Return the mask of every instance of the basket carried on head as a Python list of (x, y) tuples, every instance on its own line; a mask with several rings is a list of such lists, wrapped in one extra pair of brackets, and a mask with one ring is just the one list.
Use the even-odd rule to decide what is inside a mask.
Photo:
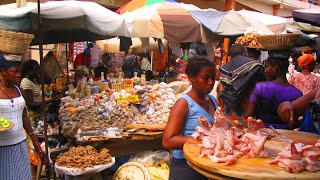
[(34, 37), (34, 35), (25, 33), (12, 31), (10, 30), (6, 30), (0, 29), (0, 51), (5, 53), (16, 54), (20, 55), (25, 53), (28, 48), (29, 47), (31, 42)]
[(300, 36), (302, 34), (280, 34), (278, 35), (261, 35), (257, 37), (257, 39), (258, 43), (262, 45), (263, 49), (270, 50), (280, 50), (289, 49), (293, 47)]

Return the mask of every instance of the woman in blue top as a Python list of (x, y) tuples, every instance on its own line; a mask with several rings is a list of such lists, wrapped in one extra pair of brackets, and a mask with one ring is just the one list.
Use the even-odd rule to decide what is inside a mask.
[(209, 94), (212, 90), (215, 82), (215, 72), (216, 66), (214, 62), (204, 57), (194, 57), (189, 60), (185, 70), (192, 85), (192, 89), (187, 93), (183, 95), (180, 99), (178, 99), (171, 111), (167, 125), (164, 131), (162, 142), (164, 148), (173, 149), (173, 155), (170, 166), (170, 180), (194, 180), (208, 179), (191, 168), (187, 163), (182, 150), (184, 143), (193, 137), (190, 136), (195, 132), (195, 128), (199, 125), (197, 120), (199, 116), (202, 116), (209, 120), (211, 124), (213, 124), (214, 118), (214, 114), (217, 108), (217, 104), (215, 98)]

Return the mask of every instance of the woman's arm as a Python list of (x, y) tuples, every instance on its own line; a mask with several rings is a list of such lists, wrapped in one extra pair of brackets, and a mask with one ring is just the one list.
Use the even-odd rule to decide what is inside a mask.
[(189, 111), (187, 102), (186, 100), (181, 98), (175, 104), (170, 113), (168, 122), (164, 131), (162, 142), (163, 147), (169, 149), (182, 149), (183, 146), (185, 142), (191, 138), (193, 137), (189, 136), (180, 136), (182, 127), (184, 124)]
[[(25, 90), (21, 88), (20, 89), (26, 102), (28, 108), (40, 108), (41, 104), (42, 106), (42, 101), (40, 102), (33, 102), (34, 100), (33, 95), (33, 91), (29, 89), (25, 89)], [(54, 97), (48, 100), (45, 100), (45, 104), (52, 103), (50, 102), (56, 101), (61, 98), (58, 96), (56, 97)]]
[(42, 151), (37, 138), (34, 133), (33, 128), (31, 126), (29, 119), (27, 115), (27, 112), (26, 107), (23, 112), (23, 126), (29, 137), (30, 137), (37, 152), (41, 154), (42, 152)]
[(291, 121), (295, 119), (299, 116), (302, 116), (307, 109), (309, 105), (309, 102), (315, 99), (317, 99), (317, 95), (320, 96), (320, 88), (317, 88), (302, 96), (292, 102), (287, 101), (282, 103), (278, 106), (277, 112), (280, 119), (286, 122), (289, 122), (291, 119)]
[(246, 110), (246, 116), (249, 117), (253, 117), (255, 115), (256, 105), (260, 100), (258, 99), (262, 99), (258, 97), (261, 97), (260, 92), (261, 87), (261, 83), (257, 83), (254, 90), (253, 90), (251, 95), (250, 96), (249, 102)]
[(41, 106), (42, 103), (40, 102), (34, 102), (33, 93), (34, 92), (30, 89), (22, 89), (23, 95), (27, 105), (27, 107), (32, 108), (36, 108), (40, 106)]
[(249, 117), (253, 117), (255, 111), (256, 105), (255, 103), (249, 102), (247, 107), (246, 116)]

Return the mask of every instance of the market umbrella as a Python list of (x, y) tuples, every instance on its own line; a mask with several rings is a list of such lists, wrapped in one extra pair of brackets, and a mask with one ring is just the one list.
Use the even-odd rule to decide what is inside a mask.
[[(41, 30), (43, 33), (44, 44), (69, 42), (86, 41), (91, 41), (108, 38), (114, 36), (123, 35), (124, 31), (124, 19), (118, 14), (113, 12), (94, 2), (70, 1), (52, 1), (41, 4)], [(37, 34), (38, 26), (37, 19), (38, 17), (37, 8), (33, 6), (29, 6), (21, 8), (4, 10), (0, 11), (0, 28), (26, 32), (31, 33), (38, 37), (38, 32)], [(37, 44), (37, 40), (32, 43)]]
[(211, 32), (206, 28), (187, 11), (190, 10), (200, 10), (200, 8), (190, 4), (178, 3), (166, 2), (162, 2), (164, 3), (159, 3), (137, 9), (131, 12), (128, 12), (122, 15), (125, 19), (125, 23), (127, 28), (126, 36), (131, 37), (151, 37), (161, 39), (165, 39), (169, 41), (178, 42), (201, 42), (208, 43), (214, 37), (214, 33)]
[(116, 12), (116, 13), (120, 14), (124, 14), (126, 12), (132, 11), (139, 8), (150, 5), (157, 3), (166, 2), (164, 1), (173, 2), (177, 2), (174, 0), (131, 0), (129, 1), (120, 7)]
[(293, 18), (289, 18), (287, 24), (288, 30), (294, 33), (301, 33), (301, 31), (311, 33), (320, 33), (320, 25), (319, 27), (315, 26), (312, 25), (308, 23), (298, 22), (293, 20)]
[(304, 9), (294, 10), (292, 11), (292, 15), (295, 21), (301, 22), (308, 23), (312, 25), (320, 27), (320, 8), (311, 8), (309, 9)]
[(285, 32), (287, 19), (285, 18), (270, 15), (252, 11), (246, 10), (235, 11), (233, 10), (227, 12), (223, 12), (212, 9), (203, 9), (201, 10), (188, 10), (192, 15), (206, 27), (219, 35), (228, 36), (238, 36), (243, 34), (249, 31), (255, 31), (259, 34), (279, 34)]

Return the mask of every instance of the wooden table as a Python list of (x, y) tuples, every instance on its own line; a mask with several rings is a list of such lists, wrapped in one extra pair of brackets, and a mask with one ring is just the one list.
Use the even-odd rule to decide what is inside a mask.
[(162, 146), (162, 132), (161, 134), (157, 134), (152, 136), (140, 135), (131, 135), (128, 137), (118, 138), (103, 140), (92, 141), (82, 142), (77, 142), (77, 144), (82, 145), (91, 145), (98, 149), (104, 148), (108, 148), (110, 150), (110, 154), (114, 157), (119, 157), (136, 154), (144, 151), (151, 150), (156, 150), (163, 149)]
[[(198, 145), (202, 141), (197, 141), (193, 139), (184, 144), (183, 151), (186, 158), (194, 169), (200, 173), (210, 178), (218, 175), (222, 176), (217, 179), (222, 179), (230, 177), (232, 178), (249, 179), (310, 179), (314, 180), (320, 178), (320, 172), (313, 173), (306, 171), (304, 171), (298, 174), (288, 173), (277, 165), (271, 165), (266, 163), (274, 158), (254, 158), (248, 159), (243, 157), (238, 159), (236, 163), (232, 165), (228, 166), (224, 166), (223, 163), (213, 163), (209, 158), (205, 157), (200, 158), (199, 155), (200, 150)], [(287, 137), (291, 139), (296, 143), (300, 142), (306, 144), (315, 144), (320, 137), (319, 135), (308, 133), (296, 131), (282, 130), (278, 130)], [(267, 141), (265, 145), (265, 148), (270, 155), (275, 156), (287, 145), (281, 141), (277, 137)]]

